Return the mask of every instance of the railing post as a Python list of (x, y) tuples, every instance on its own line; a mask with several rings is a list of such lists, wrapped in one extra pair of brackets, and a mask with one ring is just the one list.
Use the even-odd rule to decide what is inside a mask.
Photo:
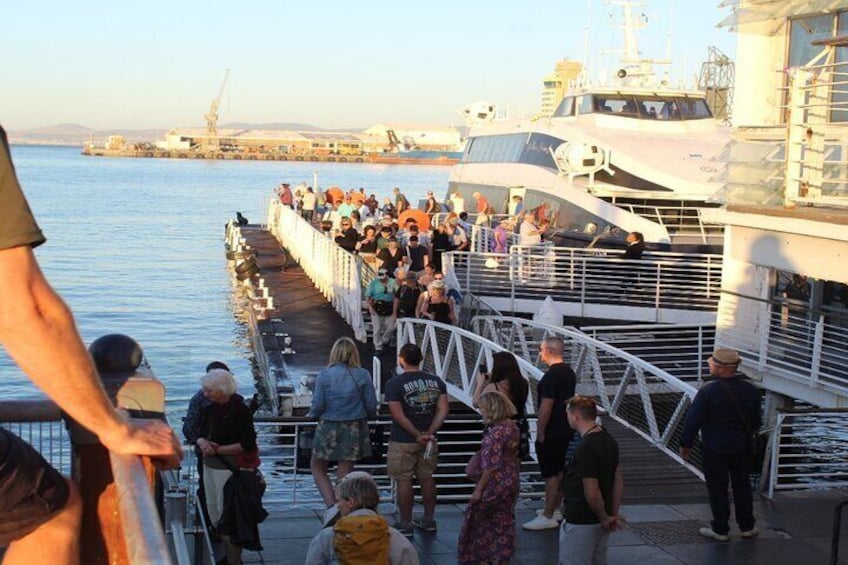
[[(73, 421), (68, 420), (73, 452), (72, 476), (79, 486), (83, 503), (83, 516), (81, 536), (81, 562), (87, 564), (130, 563), (125, 536), (137, 529), (137, 525), (128, 524), (126, 530), (120, 517), (117, 485), (114, 480), (109, 452), (99, 441), (96, 435)], [(118, 408), (127, 410), (132, 417), (164, 419), (164, 387), (146, 367), (142, 367), (143, 354), (139, 345), (129, 337), (117, 334), (110, 334), (94, 340), (89, 349), (98, 370), (106, 392)], [(148, 481), (152, 492), (155, 478), (155, 470), (149, 458), (142, 458)]]

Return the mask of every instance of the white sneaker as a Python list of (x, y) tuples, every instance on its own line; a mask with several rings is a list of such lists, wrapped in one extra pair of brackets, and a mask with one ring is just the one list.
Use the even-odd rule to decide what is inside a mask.
[(757, 536), (760, 532), (755, 526), (751, 529), (746, 531), (742, 531), (740, 535), (741, 535), (742, 538), (752, 538)]
[[(552, 518), (556, 520), (561, 523), (564, 520), (561, 510), (558, 509), (554, 511)], [(536, 515), (539, 516), (543, 515), (544, 511), (544, 509), (539, 509), (536, 511)]]
[(533, 519), (523, 524), (522, 527), (527, 530), (536, 531), (558, 528), (559, 524), (555, 518), (548, 518), (543, 515), (539, 515)]
[(711, 527), (703, 527), (699, 529), (699, 534), (705, 537), (713, 539), (722, 542), (726, 542), (730, 540), (729, 535), (716, 533)]

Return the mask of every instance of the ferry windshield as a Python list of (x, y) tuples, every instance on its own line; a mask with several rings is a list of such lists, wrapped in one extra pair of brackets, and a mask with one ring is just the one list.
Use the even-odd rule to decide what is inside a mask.
[[(613, 94), (595, 94), (593, 95), (584, 95), (580, 105), (580, 113), (608, 113), (623, 117), (627, 117), (646, 120), (662, 120), (673, 121), (703, 119), (712, 118), (712, 114), (704, 99), (681, 96), (644, 96)], [(554, 117), (564, 117), (572, 115), (574, 102), (571, 98), (566, 98), (560, 105), (556, 112)]]

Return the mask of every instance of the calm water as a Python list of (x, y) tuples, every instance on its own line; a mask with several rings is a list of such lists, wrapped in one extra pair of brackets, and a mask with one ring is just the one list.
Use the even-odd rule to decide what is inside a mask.
[[(237, 161), (126, 159), (83, 157), (75, 147), (12, 146), (12, 154), (21, 183), (48, 241), (36, 251), (49, 280), (71, 306), (86, 344), (106, 333), (125, 333), (140, 343), (155, 373), (167, 385), (168, 411), (177, 416), (198, 386), (198, 380), (207, 362), (216, 358), (228, 363), (238, 378), (241, 392), (248, 396), (254, 392), (246, 329), (235, 319), (231, 302), (232, 288), (223, 250), (223, 225), (239, 210), (252, 221), (264, 221), (267, 200), (280, 182), (311, 183), (316, 168), (320, 186), (362, 187), (384, 198), (398, 185), (413, 202), (431, 188), (441, 195), (447, 185), (449, 167)], [(4, 397), (32, 396), (36, 390), (6, 356), (0, 352), (0, 369)]]

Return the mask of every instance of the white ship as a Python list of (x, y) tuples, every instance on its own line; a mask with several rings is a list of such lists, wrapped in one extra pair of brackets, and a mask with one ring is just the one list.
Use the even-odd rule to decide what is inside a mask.
[(567, 94), (552, 117), (520, 120), (496, 120), (494, 106), (471, 106), (464, 112), (474, 121), (461, 162), (451, 171), (449, 193), (461, 192), (467, 201), (475, 191), (485, 196), (498, 213), (506, 213), (514, 195), (522, 196), (525, 211), (547, 202), (551, 208), (556, 241), (563, 246), (623, 242), (628, 231), (642, 231), (649, 246), (664, 248), (715, 249), (721, 242), (721, 228), (705, 226), (701, 220), (701, 209), (720, 204), (710, 199), (720, 189), (723, 165), (715, 159), (730, 139), (730, 128), (712, 117), (704, 92), (675, 87), (654, 75), (653, 62), (639, 57), (635, 29), (645, 26), (632, 12), (633, 2), (622, 2), (625, 52), (613, 81), (579, 82)]

